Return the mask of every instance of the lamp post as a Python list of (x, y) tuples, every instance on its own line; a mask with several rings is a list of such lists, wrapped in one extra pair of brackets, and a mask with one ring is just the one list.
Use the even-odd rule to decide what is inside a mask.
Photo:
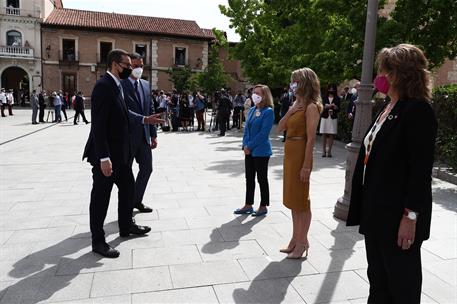
[(334, 216), (339, 219), (346, 220), (349, 208), (352, 186), (352, 178), (360, 147), (363, 141), (363, 137), (365, 133), (372, 121), (372, 101), (371, 103), (373, 88), (372, 79), (375, 48), (378, 8), (378, 0), (368, 0), (365, 34), (364, 47), (362, 66), (362, 77), (360, 87), (358, 91), (358, 98), (355, 103), (356, 105), (356, 113), (352, 133), (352, 142), (346, 145), (347, 152), (344, 196), (338, 199), (334, 209)]

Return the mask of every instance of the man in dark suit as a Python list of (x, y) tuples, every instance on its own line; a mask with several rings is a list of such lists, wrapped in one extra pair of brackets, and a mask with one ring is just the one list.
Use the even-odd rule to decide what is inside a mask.
[(148, 181), (152, 172), (152, 156), (151, 149), (157, 148), (157, 131), (154, 125), (144, 124), (143, 117), (154, 114), (154, 106), (152, 101), (148, 82), (140, 78), (143, 71), (143, 58), (137, 53), (130, 54), (133, 71), (129, 78), (121, 81), (125, 96), (125, 100), (129, 110), (130, 117), (131, 141), (132, 139), (133, 156), (139, 167), (139, 171), (135, 181), (134, 195), (133, 200), (133, 206), (141, 212), (152, 212), (151, 208), (143, 204), (143, 198)]
[(218, 102), (217, 111), (218, 123), (220, 130), (220, 132), (218, 136), (225, 136), (226, 128), (228, 119), (229, 119), (232, 107), (232, 104), (225, 90), (223, 88), (221, 91), (221, 96)]
[(130, 139), (129, 116), (120, 79), (128, 78), (131, 73), (131, 61), (129, 55), (124, 50), (114, 49), (107, 55), (108, 71), (96, 84), (93, 90), (91, 100), (91, 112), (92, 122), (90, 134), (84, 151), (83, 158), (87, 158), (92, 165), (93, 181), (90, 203), (90, 225), (92, 236), (92, 250), (100, 255), (111, 258), (119, 257), (119, 252), (106, 243), (103, 227), (108, 207), (113, 183), (117, 186), (119, 191), (118, 220), (120, 236), (125, 238), (131, 234), (141, 235), (150, 231), (149, 227), (138, 226), (132, 222), (134, 182), (134, 178), (131, 167), (132, 152)]

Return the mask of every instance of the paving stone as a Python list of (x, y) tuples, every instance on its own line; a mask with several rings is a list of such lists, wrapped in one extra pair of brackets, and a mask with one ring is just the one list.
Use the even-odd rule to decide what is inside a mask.
[(236, 261), (216, 261), (197, 264), (175, 265), (169, 266), (174, 288), (194, 287), (218, 284), (249, 281), (241, 267)]
[(305, 301), (307, 303), (324, 303), (332, 301), (341, 301), (358, 298), (367, 297), (368, 293), (369, 285), (353, 272), (349, 271), (350, 272), (339, 272), (296, 277), (292, 280), (292, 284), (297, 291)]
[(137, 249), (133, 250), (133, 267), (138, 268), (154, 266), (162, 266), (179, 264), (183, 264), (198, 263), (202, 261), (198, 250), (195, 245), (187, 245), (189, 246), (171, 247), (163, 248), (159, 248)]
[(255, 240), (248, 241), (232, 242), (214, 242), (208, 243), (204, 245), (198, 245), (199, 250), (204, 261), (226, 260), (243, 258), (259, 256), (266, 255), (262, 249)]
[(52, 301), (49, 303), (56, 304), (98, 304), (102, 303), (111, 304), (131, 304), (131, 295), (123, 295), (119, 296), (103, 297), (94, 298), (80, 299), (71, 301), (57, 302)]
[(194, 229), (174, 231), (168, 231), (162, 232), (163, 242), (168, 246), (186, 245), (193, 244), (206, 244), (212, 242), (222, 242), (224, 241), (218, 229), (210, 229), (204, 228), (202, 229)]
[(290, 284), (290, 282), (284, 279), (277, 279), (273, 280), (258, 280), (250, 282), (219, 285), (214, 286), (218, 298), (220, 303), (289, 303), (305, 303), (298, 293), (296, 291)]
[(162, 291), (148, 293), (134, 294), (132, 296), (132, 304), (173, 303), (179, 304), (184, 303), (219, 303), (215, 293), (212, 287), (199, 287), (197, 288), (191, 288)]
[(305, 259), (286, 259), (286, 254), (282, 254), (284, 255), (269, 256), (238, 259), (240, 264), (250, 280), (260, 280), (293, 277), (303, 275), (316, 274), (317, 270)]
[(170, 289), (173, 287), (171, 281), (168, 267), (164, 266), (162, 267), (157, 267), (136, 269), (113, 271), (95, 273), (91, 294), (92, 297), (98, 297), (136, 293)]
[(442, 239), (434, 240), (430, 240), (423, 242), (423, 243), (422, 247), (426, 249), (430, 252), (442, 258), (443, 259), (457, 259), (457, 239), (451, 238), (440, 238)]
[(457, 303), (457, 298), (456, 285), (452, 286), (452, 285), (444, 281), (427, 270), (422, 270), (423, 276), (422, 292), (430, 298), (439, 303)]

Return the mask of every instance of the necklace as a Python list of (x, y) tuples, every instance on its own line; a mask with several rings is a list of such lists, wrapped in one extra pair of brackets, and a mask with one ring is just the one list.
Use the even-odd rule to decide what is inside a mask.
[(395, 106), (396, 102), (394, 103), (390, 102), (386, 107), (384, 111), (379, 115), (372, 128), (370, 131), (368, 139), (368, 145), (367, 145), (365, 154), (364, 163), (365, 167), (367, 165), (373, 142), (374, 137), (373, 136), (377, 128), (380, 124), (382, 124), (393, 108)]

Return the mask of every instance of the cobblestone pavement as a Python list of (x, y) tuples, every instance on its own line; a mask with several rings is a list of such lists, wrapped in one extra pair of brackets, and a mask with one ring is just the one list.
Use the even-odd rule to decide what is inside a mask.
[[(155, 208), (152, 214), (137, 214), (136, 222), (151, 226), (152, 232), (146, 237), (123, 240), (119, 239), (116, 218), (117, 195), (114, 189), (106, 225), (108, 241), (122, 253), (118, 259), (105, 259), (91, 253), (88, 209), (91, 184), (90, 165), (81, 161), (82, 150), (91, 125), (64, 123), (31, 126), (29, 110), (16, 110), (14, 117), (0, 118), (0, 303), (179, 303), (366, 303), (368, 288), (363, 238), (352, 228), (333, 218), (332, 213), (336, 200), (343, 193), (345, 151), (340, 143), (334, 150), (334, 159), (321, 158), (319, 143), (315, 156), (315, 168), (311, 178), (311, 193), (313, 216), (310, 234), (310, 250), (308, 259), (299, 261), (288, 260), (277, 250), (287, 244), (291, 233), (290, 213), (282, 204), (282, 145), (280, 136), (272, 132), (274, 151), (269, 171), (272, 202), (269, 214), (263, 218), (233, 216), (232, 211), (244, 203), (244, 164), (240, 144), (241, 133), (232, 129), (224, 139), (207, 132), (159, 133), (159, 148), (153, 152), (154, 170), (145, 197), (145, 203)], [(434, 209), (431, 239), (423, 244), (423, 303), (457, 303), (457, 186), (434, 179)]]

